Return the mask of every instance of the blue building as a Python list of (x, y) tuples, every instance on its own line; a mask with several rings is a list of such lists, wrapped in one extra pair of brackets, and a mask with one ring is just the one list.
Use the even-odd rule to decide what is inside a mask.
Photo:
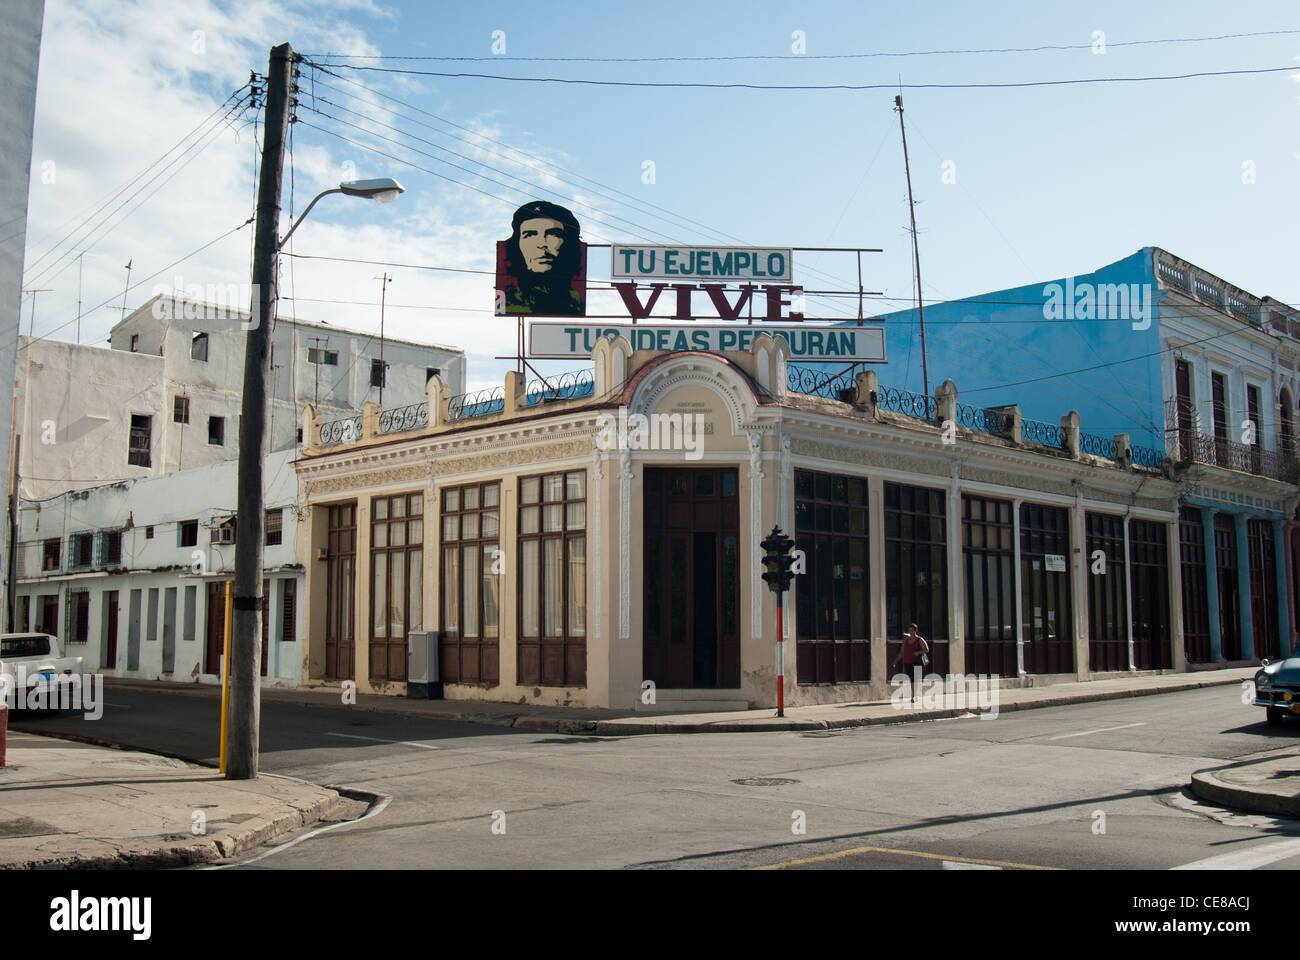
[[(1037, 436), (1048, 436), (1066, 411), (1078, 411), (1080, 431), (1108, 456), (1113, 435), (1125, 434), (1151, 461), (1162, 457), (1168, 473), (1181, 481), (1178, 540), (1183, 604), (1165, 627), (1181, 644), (1188, 664), (1241, 663), (1291, 652), (1296, 646), (1297, 575), (1300, 571), (1300, 528), (1295, 524), (1298, 490), (1296, 397), (1300, 384), (1300, 312), (1271, 298), (1253, 295), (1159, 248), (1149, 247), (1091, 272), (924, 307), (930, 395), (947, 378), (961, 385), (960, 402), (984, 409), (1017, 403), (1027, 427), (1038, 420)], [(922, 393), (921, 343), (916, 309), (874, 318), (885, 326), (890, 361), (875, 368), (882, 388)], [(1132, 610), (1139, 583), (1131, 579), (1122, 589)], [(1142, 548), (1125, 533), (1120, 548), (1130, 557)], [(1138, 667), (1121, 656), (1109, 668)]]

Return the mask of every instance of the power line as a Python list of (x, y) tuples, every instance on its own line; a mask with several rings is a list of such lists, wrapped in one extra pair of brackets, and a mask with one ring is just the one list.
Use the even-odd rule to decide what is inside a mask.
[[(249, 217), (247, 220), (148, 276), (125, 288), (124, 294), (144, 284), (207, 249), (213, 245), (247, 226), (254, 221), (255, 217)], [(54, 333), (75, 322), (75, 317), (71, 320), (67, 321), (36, 337), (31, 338), (24, 348), (32, 343), (46, 339)], [(117, 293), (114, 294), (87, 312), (92, 312), (110, 304), (117, 299)]]
[[(525, 165), (581, 189), (588, 189), (556, 175), (553, 171), (558, 170), (587, 183), (602, 188), (593, 192), (614, 203), (620, 202), (612, 193), (639, 207), (648, 208), (648, 212), (637, 208), (636, 213), (646, 213), (666, 224), (676, 227), (675, 221), (700, 228), (708, 235), (717, 236), (748, 246), (748, 241), (599, 181), (554, 163), (544, 167), (535, 162), (533, 157), (514, 147), (415, 105), (391, 96), (350, 78), (313, 64), (307, 64), (314, 68), (311, 77), (311, 96), (315, 96), (314, 90), (317, 85), (342, 94), (346, 92), (320, 80), (317, 74), (324, 73), (373, 96), (408, 109), (471, 135), (479, 140), (494, 144), (508, 152), (524, 159)], [(409, 116), (403, 116), (406, 120), (508, 160), (505, 153), (488, 149), (450, 132), (438, 129)], [(850, 282), (817, 269), (809, 269), (807, 273), (841, 283)], [(380, 105), (362, 101), (375, 108)], [(390, 110), (396, 116), (402, 116), (395, 110)], [(668, 216), (660, 216), (652, 211), (657, 211)]]
[(1198, 78), (1295, 72), (1296, 66), (1196, 72), (1184, 74), (1123, 77), (1078, 78), (1055, 80), (993, 82), (930, 83), (892, 82), (869, 84), (761, 84), (742, 82), (632, 81), (600, 80), (583, 78), (525, 77), (474, 73), (431, 71), (337, 63), (330, 66), (353, 70), (407, 75), (467, 79), (484, 79), (515, 82), (622, 87), (815, 91), (839, 90), (852, 91), (914, 89), (989, 89), (1043, 87), (1076, 85), (1168, 81)]
[[(88, 205), (95, 208), (91, 213), (81, 216), (84, 210), (70, 217), (52, 231), (46, 237), (61, 229), (74, 219), (81, 218), (81, 222), (43, 253), (26, 266), (29, 271), (37, 267), (41, 262), (111, 203), (189, 139), (197, 134), (196, 142), (210, 131), (198, 132), (213, 122), (231, 100), (237, 97), (244, 87), (234, 91), (203, 120), (160, 155), (143, 170), (101, 201)], [(44, 242), (44, 238), (32, 242), (32, 246), (39, 246)], [(179, 159), (180, 154), (168, 163), (167, 168)]]
[[(986, 48), (810, 55), (806, 54), (702, 56), (616, 57), (574, 57), (440, 56), (364, 55), (333, 53), (303, 54), (310, 58), (320, 57), (349, 59), (458, 62), (570, 62), (593, 63), (667, 63), (690, 62), (852, 60), (875, 58), (897, 58), (923, 56), (1019, 53), (1092, 49), (1093, 43), (1076, 44), (1048, 44), (1029, 47)], [(1107, 48), (1165, 44), (1189, 43), (1298, 34), (1300, 30), (1289, 29), (1185, 38), (1164, 38), (1106, 43)]]

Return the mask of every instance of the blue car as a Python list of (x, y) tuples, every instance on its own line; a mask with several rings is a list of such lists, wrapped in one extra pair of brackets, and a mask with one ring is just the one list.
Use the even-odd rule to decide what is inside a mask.
[(1279, 725), (1288, 715), (1300, 715), (1300, 656), (1270, 662), (1266, 658), (1254, 678), (1255, 690), (1254, 705), (1265, 707), (1268, 724)]

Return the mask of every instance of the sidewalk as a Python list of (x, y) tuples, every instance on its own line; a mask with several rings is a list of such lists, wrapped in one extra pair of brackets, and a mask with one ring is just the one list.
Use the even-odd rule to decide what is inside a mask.
[[(95, 869), (172, 867), (224, 859), (317, 820), (337, 817), (354, 803), (327, 789), (287, 777), (263, 774), (254, 781), (227, 781), (215, 770), (160, 756), (72, 742), (9, 731), (6, 766), (0, 769), (0, 869)], [(193, 833), (196, 822), (203, 822), (203, 834)]]
[[(305, 706), (367, 711), (500, 726), (526, 731), (604, 736), (775, 731), (813, 731), (954, 717), (969, 712), (965, 705), (900, 709), (889, 701), (829, 704), (786, 708), (784, 719), (775, 717), (775, 708), (707, 713), (675, 713), (649, 708), (643, 711), (559, 707), (458, 700), (428, 700), (359, 694), (354, 705), (344, 705), (337, 690), (262, 687), (262, 702), (294, 703)], [(997, 710), (1002, 712), (1168, 693), (1213, 686), (1240, 685), (1259, 669), (1252, 667), (1158, 675), (1145, 675), (997, 690)], [(154, 690), (215, 698), (219, 689), (211, 685), (108, 678), (106, 688)]]
[(1198, 797), (1209, 802), (1228, 807), (1273, 815), (1300, 817), (1300, 757), (1294, 748), (1282, 754), (1193, 774), (1191, 788)]

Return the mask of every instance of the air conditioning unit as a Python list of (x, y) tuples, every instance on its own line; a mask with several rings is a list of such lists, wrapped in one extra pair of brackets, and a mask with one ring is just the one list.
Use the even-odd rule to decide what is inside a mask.
[(216, 544), (233, 544), (235, 541), (235, 525), (233, 519), (224, 522), (216, 526), (211, 529), (210, 542)]

